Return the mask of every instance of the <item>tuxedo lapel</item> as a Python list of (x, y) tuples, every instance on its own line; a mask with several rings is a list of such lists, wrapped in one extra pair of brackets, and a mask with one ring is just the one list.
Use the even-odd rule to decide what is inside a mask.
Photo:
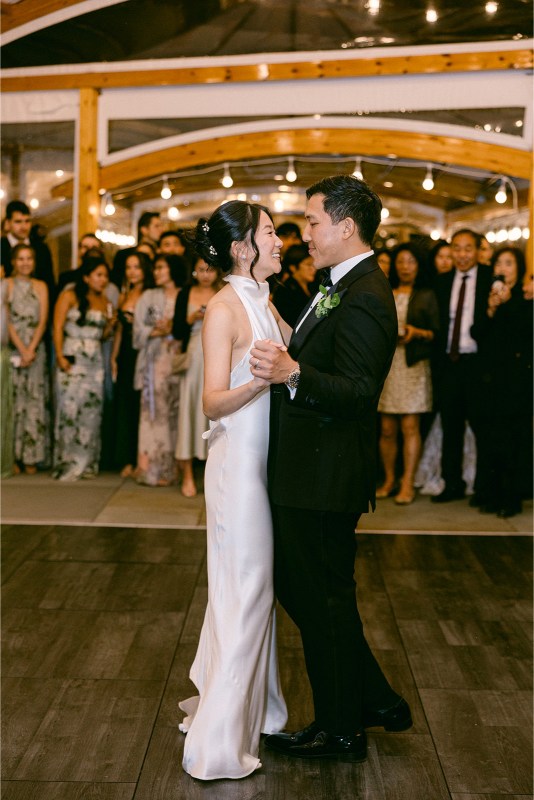
[[(330, 315), (328, 314), (317, 317), (315, 311), (315, 307), (313, 307), (297, 332), (292, 335), (288, 351), (292, 357), (299, 352), (306, 340), (314, 329), (324, 320)], [(347, 289), (337, 293), (340, 301)], [(327, 293), (332, 296), (336, 291), (337, 285)], [(332, 309), (329, 313), (332, 313), (336, 309)], [(311, 308), (309, 304), (307, 308)], [(301, 318), (305, 315), (305, 311)]]

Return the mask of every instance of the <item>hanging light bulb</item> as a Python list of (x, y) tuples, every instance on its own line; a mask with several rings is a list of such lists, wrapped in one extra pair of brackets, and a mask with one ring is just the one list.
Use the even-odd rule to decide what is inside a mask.
[(441, 235), (439, 230), (435, 229), (433, 229), (430, 235), (432, 240), (436, 241), (439, 240)]
[(496, 239), (496, 234), (494, 231), (490, 231), (486, 233), (485, 237), (490, 244), (491, 244), (495, 243)]
[(107, 216), (112, 216), (115, 212), (115, 207), (112, 201), (112, 197), (110, 192), (103, 197), (104, 214)]
[(281, 212), (284, 210), (285, 206), (284, 201), (280, 199), (276, 199), (274, 203), (274, 207), (277, 212)]
[(231, 176), (229, 166), (227, 162), (224, 166), (224, 174), (221, 180), (222, 185), (226, 188), (231, 188), (233, 184), (233, 180)]
[(486, 3), (485, 7), (486, 13), (490, 14), (491, 15), (495, 13), (498, 9), (498, 3), (496, 2), (491, 2), (491, 1)]
[(506, 186), (504, 180), (501, 180), (498, 191), (495, 196), (495, 201), (500, 204), (504, 204), (507, 200)]
[(383, 220), (388, 218), (390, 214), (389, 210), (385, 207), (384, 206), (381, 210), (381, 219)]
[(368, 0), (368, 1), (365, 6), (368, 10), (368, 11), (371, 15), (375, 15), (379, 12), (380, 8), (380, 0)]
[(168, 209), (167, 215), (168, 214), (169, 219), (173, 220), (177, 220), (180, 216), (180, 214), (179, 209), (175, 206), (173, 206)]
[(39, 206), (39, 200), (36, 198), (32, 198), (29, 204), (32, 209), (37, 209)]
[(355, 168), (352, 174), (354, 177), (360, 180), (363, 180), (363, 174), (361, 168), (361, 157), (356, 157), (355, 162)]
[(434, 187), (434, 183), (433, 178), (432, 169), (431, 165), (428, 165), (426, 175), (422, 185), (425, 190), (428, 191), (432, 190)]
[(170, 189), (168, 181), (168, 178), (165, 176), (163, 180), (163, 187), (161, 191), (161, 197), (166, 200), (170, 199), (172, 195), (171, 189)]
[(297, 176), (294, 166), (294, 161), (293, 157), (289, 157), (288, 162), (288, 169), (286, 173), (286, 180), (289, 182), (296, 182)]
[(437, 21), (438, 19), (438, 15), (435, 9), (428, 9), (426, 12), (426, 18), (427, 22), (433, 23)]

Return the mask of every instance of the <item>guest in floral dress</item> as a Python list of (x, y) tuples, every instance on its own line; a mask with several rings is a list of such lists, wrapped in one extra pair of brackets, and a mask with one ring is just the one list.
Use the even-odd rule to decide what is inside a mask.
[(113, 329), (114, 319), (108, 317), (108, 301), (105, 291), (108, 281), (108, 268), (101, 257), (95, 256), (86, 260), (73, 290), (64, 291), (57, 301), (54, 317), (54, 341), (57, 357), (57, 403), (55, 432), (54, 477), (66, 481), (96, 477), (100, 453), (104, 373), (101, 349), (101, 339), (109, 335)]
[(48, 290), (46, 282), (32, 278), (35, 267), (35, 252), (29, 245), (18, 244), (11, 253), (13, 275), (7, 279), (7, 299), (9, 311), (9, 330), (11, 342), (11, 356), (14, 399), (14, 452), (15, 462), (24, 467), (25, 472), (31, 474), (36, 472), (36, 464), (45, 461), (48, 428), (47, 409), (48, 389), (46, 355), (46, 349), (43, 340), (48, 318)]
[(111, 359), (111, 369), (115, 387), (114, 430), (115, 428), (115, 463), (121, 470), (121, 476), (128, 477), (134, 474), (137, 461), (141, 392), (134, 388), (134, 381), (137, 352), (133, 347), (133, 323), (135, 307), (145, 289), (154, 287), (151, 262), (144, 253), (134, 252), (127, 257), (125, 269), (126, 287), (119, 299), (118, 308), (118, 318)]
[(171, 335), (176, 299), (186, 277), (186, 264), (179, 256), (163, 254), (157, 257), (154, 269), (156, 288), (145, 291), (135, 307), (133, 345), (139, 352), (137, 359), (134, 386), (142, 391), (139, 431), (138, 464), (138, 482), (153, 486), (167, 486), (176, 476), (176, 464), (174, 455), (177, 441), (177, 429), (179, 398), (179, 376), (172, 374), (172, 362), (177, 349), (177, 342)]
[(1, 335), (0, 367), (1, 411), (1, 478), (7, 478), (13, 474), (14, 462), (13, 419), (13, 399), (12, 370), (10, 360), (11, 352), (10, 348), (7, 300), (7, 281), (5, 277), (4, 268), (2, 264), (0, 285), (1, 297), (0, 315)]
[[(415, 498), (414, 480), (421, 449), (420, 414), (432, 411), (432, 387), (430, 361), (433, 338), (439, 327), (439, 314), (437, 302), (434, 292), (426, 287), (428, 281), (422, 256), (412, 244), (401, 244), (394, 253), (389, 277), (393, 290), (397, 312), (399, 329), (399, 339), (389, 374), (385, 382), (378, 406), (381, 417), (380, 449), (385, 472), (385, 483), (376, 492), (376, 498), (387, 497), (392, 493), (396, 494), (395, 501), (398, 505), (409, 505)], [(399, 421), (403, 437), (404, 468), (399, 492), (394, 491)]]

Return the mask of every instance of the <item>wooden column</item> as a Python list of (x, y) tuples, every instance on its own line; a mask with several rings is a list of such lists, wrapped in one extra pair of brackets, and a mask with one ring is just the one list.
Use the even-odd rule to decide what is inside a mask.
[(98, 90), (93, 88), (80, 88), (79, 124), (79, 144), (77, 168), (78, 172), (78, 238), (88, 232), (96, 231), (98, 223), (100, 202), (99, 189), (99, 170), (97, 158), (97, 128)]

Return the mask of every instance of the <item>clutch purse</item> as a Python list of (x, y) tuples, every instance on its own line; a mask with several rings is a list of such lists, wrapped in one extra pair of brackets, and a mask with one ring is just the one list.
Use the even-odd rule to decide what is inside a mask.
[(192, 357), (191, 353), (186, 351), (185, 353), (177, 353), (173, 356), (171, 370), (172, 374), (179, 374), (187, 371), (191, 365)]

